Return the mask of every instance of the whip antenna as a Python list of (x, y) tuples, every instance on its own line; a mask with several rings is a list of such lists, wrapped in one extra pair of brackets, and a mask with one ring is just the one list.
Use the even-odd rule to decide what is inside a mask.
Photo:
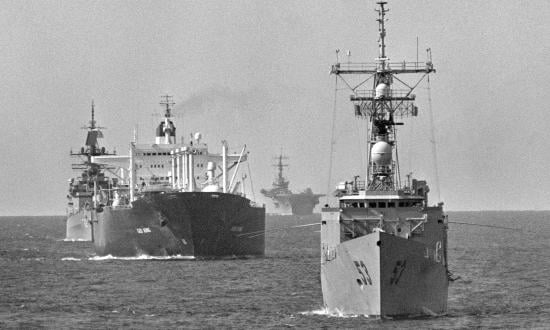
[[(333, 107), (332, 121), (331, 132), (330, 149), (329, 156), (329, 168), (328, 173), (327, 192), (325, 202), (327, 205), (331, 194), (330, 188), (333, 162), (333, 153), (335, 141), (334, 140), (335, 125), (336, 117), (337, 100), (338, 86), (338, 78), (336, 75), (335, 80), (334, 100)], [(337, 49), (336, 53), (337, 55), (339, 51)]]
[[(437, 190), (438, 201), (441, 201), (440, 190), (439, 177), (438, 170), (437, 149), (435, 135), (435, 129), (433, 115), (431, 93), (430, 81), (430, 77), (428, 74), (427, 79), (427, 90), (428, 102), (430, 125), (430, 131), (431, 137), (430, 141), (432, 148), (432, 153), (434, 166), (435, 182)], [(431, 63), (431, 50), (429, 47), (427, 50), (428, 55), (428, 59)]]

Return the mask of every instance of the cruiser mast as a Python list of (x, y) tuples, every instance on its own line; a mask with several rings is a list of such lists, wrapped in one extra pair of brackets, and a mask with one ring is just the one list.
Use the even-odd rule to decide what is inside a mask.
[[(435, 70), (429, 57), (425, 63), (413, 62), (390, 62), (386, 52), (386, 37), (385, 15), (389, 10), (384, 7), (387, 2), (379, 1), (378, 13), (379, 37), (378, 42), (379, 54), (374, 63), (337, 63), (332, 66), (331, 73), (342, 79), (352, 92), (350, 99), (354, 104), (355, 115), (360, 118), (369, 118), (370, 130), (368, 138), (368, 162), (366, 183), (362, 185), (355, 185), (355, 189), (363, 189), (375, 191), (394, 191), (400, 189), (399, 167), (397, 149), (396, 126), (405, 124), (395, 121), (395, 117), (417, 116), (419, 110), (414, 103), (416, 97), (412, 92), (425, 77)], [(400, 74), (422, 74), (415, 84), (408, 84), (396, 76)], [(359, 76), (361, 82), (354, 86), (346, 76)], [(372, 79), (373, 83), (372, 88), (366, 88), (366, 83)], [(394, 81), (401, 84), (400, 90), (393, 87)]]
[(168, 95), (162, 95), (160, 105), (165, 106), (165, 110), (164, 119), (160, 125), (157, 129), (156, 136), (156, 144), (175, 144), (175, 132), (176, 128), (171, 120), (173, 107), (175, 103), (172, 96)]

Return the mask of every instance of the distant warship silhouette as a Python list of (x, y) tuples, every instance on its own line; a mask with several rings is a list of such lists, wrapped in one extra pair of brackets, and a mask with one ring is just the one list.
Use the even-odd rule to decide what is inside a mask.
[(88, 126), (82, 128), (88, 130), (85, 145), (81, 148), (79, 152), (70, 152), (71, 158), (78, 158), (81, 162), (76, 164), (72, 164), (72, 169), (79, 171), (80, 176), (69, 179), (69, 190), (67, 206), (66, 239), (71, 240), (81, 240), (90, 241), (93, 239), (92, 234), (92, 218), (93, 200), (98, 189), (104, 189), (113, 188), (117, 183), (117, 178), (110, 178), (105, 175), (106, 166), (94, 163), (90, 160), (95, 156), (110, 155), (114, 154), (106, 151), (105, 147), (100, 147), (98, 139), (103, 138), (102, 128), (96, 125), (94, 104), (92, 100), (91, 111), (91, 119)]
[(288, 189), (289, 182), (283, 175), (283, 168), (289, 165), (283, 163), (283, 159), (288, 159), (281, 154), (277, 157), (278, 163), (273, 165), (278, 169), (278, 174), (274, 181), (270, 190), (261, 189), (261, 193), (272, 200), (278, 214), (290, 214), (302, 216), (305, 215), (311, 215), (315, 206), (319, 203), (319, 199), (324, 194), (314, 194), (310, 188), (306, 188), (302, 193), (293, 193)]

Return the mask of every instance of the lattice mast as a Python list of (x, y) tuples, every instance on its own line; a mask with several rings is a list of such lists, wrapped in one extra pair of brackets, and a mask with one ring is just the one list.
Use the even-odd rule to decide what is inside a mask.
[(275, 182), (280, 186), (284, 187), (288, 187), (289, 183), (285, 178), (283, 175), (283, 169), (284, 167), (288, 167), (288, 164), (283, 164), (283, 159), (288, 159), (287, 157), (283, 156), (282, 151), (281, 154), (277, 157), (275, 158), (279, 161), (275, 164), (272, 166), (277, 168), (277, 175), (276, 180)]
[[(378, 14), (379, 36), (378, 43), (379, 53), (374, 63), (337, 63), (333, 65), (331, 73), (337, 75), (350, 89), (353, 93), (349, 99), (354, 103), (355, 116), (362, 118), (368, 118), (370, 126), (368, 138), (368, 162), (366, 184), (366, 190), (383, 191), (396, 190), (400, 188), (399, 168), (397, 148), (396, 127), (404, 123), (395, 121), (395, 117), (414, 116), (418, 115), (418, 108), (414, 105), (415, 95), (411, 93), (428, 74), (435, 71), (431, 62), (431, 55), (428, 48), (428, 58), (425, 63), (413, 62), (390, 62), (386, 54), (386, 42), (385, 15), (389, 10), (384, 7), (388, 2), (380, 1), (376, 10)], [(400, 74), (422, 74), (415, 84), (410, 85), (396, 77)], [(360, 77), (360, 83), (354, 86), (344, 78), (348, 75), (369, 77)], [(401, 85), (403, 89), (393, 89), (394, 80)], [(373, 80), (372, 88), (366, 88), (367, 82)]]

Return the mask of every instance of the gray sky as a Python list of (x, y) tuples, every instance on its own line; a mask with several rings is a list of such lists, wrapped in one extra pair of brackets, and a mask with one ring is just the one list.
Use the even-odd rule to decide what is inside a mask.
[[(227, 139), (234, 151), (246, 143), (251, 153), (252, 176), (257, 197), (261, 188), (269, 188), (275, 175), (273, 157), (282, 149), (289, 158), (288, 177), (295, 192), (308, 187), (323, 193), (327, 192), (331, 125), (334, 96), (334, 77), (329, 75), (329, 67), (335, 60), (335, 49), (342, 49), (340, 56), (351, 49), (351, 61), (372, 61), (377, 55), (377, 30), (375, 1), (50, 1), (3, 1), (0, 12), (0, 91), (1, 131), (0, 215), (64, 214), (68, 180), (73, 174), (68, 150), (81, 148), (86, 133), (79, 128), (88, 122), (91, 99), (95, 100), (97, 121), (106, 128), (103, 145), (125, 155), (135, 125), (139, 125), (139, 142), (153, 141), (153, 128), (158, 120), (160, 95), (167, 92), (175, 96), (178, 133), (202, 132), (212, 151), (218, 151), (221, 139)], [(424, 48), (431, 47), (437, 73), (431, 77), (431, 92), (437, 141), (440, 194), (448, 210), (509, 209), (550, 209), (550, 132), (546, 114), (550, 97), (547, 80), (550, 75), (550, 1), (440, 1), (389, 1), (387, 51), (393, 61), (416, 59), (416, 36), (420, 37), (420, 60), (425, 59)], [(364, 173), (364, 121), (355, 120), (347, 92), (342, 91), (337, 99), (336, 139), (331, 189), (336, 183)], [(438, 199), (430, 143), (429, 112), (425, 84), (416, 92), (422, 117), (406, 120), (399, 147), (403, 173), (413, 171), (417, 177), (426, 178), (432, 187), (432, 202)]]

